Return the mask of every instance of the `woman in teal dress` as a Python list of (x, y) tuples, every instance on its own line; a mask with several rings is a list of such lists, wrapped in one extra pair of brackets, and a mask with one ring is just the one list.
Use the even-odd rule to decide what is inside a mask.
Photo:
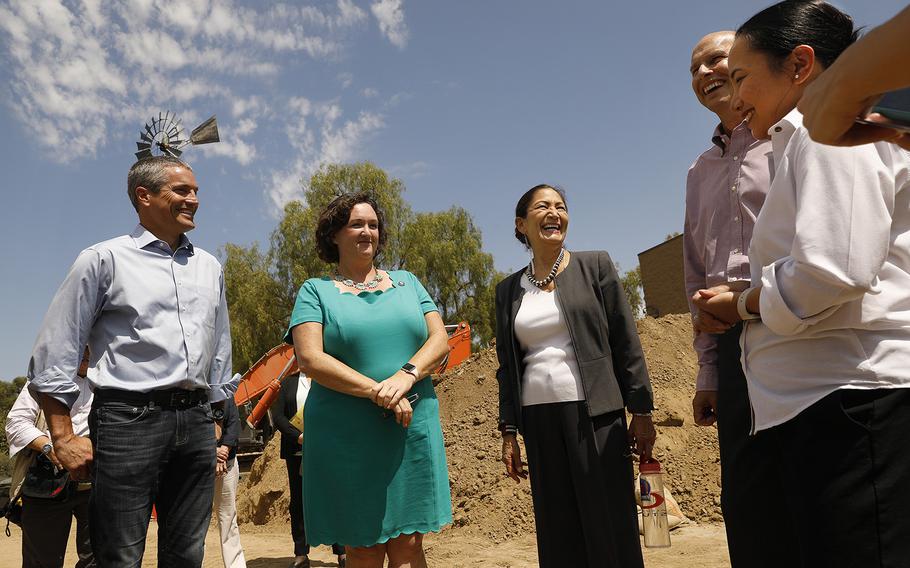
[(362, 193), (341, 195), (329, 204), (319, 218), (316, 234), (318, 256), (327, 262), (338, 264), (334, 276), (309, 279), (300, 287), (286, 339), (294, 344), (299, 367), (314, 380), (304, 409), (303, 498), (308, 539), (311, 544), (345, 543), (348, 568), (381, 568), (387, 555), (390, 566), (426, 567), (421, 536), (452, 521), (447, 468), (437, 400), (430, 375), (448, 352), (447, 335), (436, 306), (416, 277), (407, 271), (383, 271), (373, 266), (385, 240), (382, 213), (371, 196)]

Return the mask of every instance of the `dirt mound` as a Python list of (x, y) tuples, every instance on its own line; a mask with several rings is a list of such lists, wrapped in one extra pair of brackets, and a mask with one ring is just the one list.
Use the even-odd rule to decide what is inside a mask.
[(249, 474), (240, 482), (236, 499), (239, 524), (249, 524), (260, 525), (277, 523), (282, 524), (290, 524), (290, 516), (288, 510), (290, 495), (288, 487), (288, 476), (285, 461), (280, 458), (280, 434), (276, 433), (261, 455), (253, 462)]
[[(505, 476), (501, 462), (501, 438), (497, 428), (497, 386), (495, 374), (498, 365), (494, 349), (488, 349), (473, 355), (469, 360), (440, 377), (437, 386), (448, 461), (455, 527), (464, 534), (481, 536), (498, 543), (535, 530), (529, 484), (525, 481), (517, 485)], [(694, 520), (720, 520), (719, 499), (720, 470), (715, 429), (695, 427), (690, 411), (697, 365), (691, 346), (691, 327), (688, 315), (670, 315), (659, 319), (645, 318), (638, 325), (655, 392), (658, 436), (655, 452), (666, 468), (668, 482), (684, 513)], [(238, 516), (241, 523), (289, 523), (286, 469), (283, 460), (279, 459), (277, 436), (258, 460), (238, 491)]]

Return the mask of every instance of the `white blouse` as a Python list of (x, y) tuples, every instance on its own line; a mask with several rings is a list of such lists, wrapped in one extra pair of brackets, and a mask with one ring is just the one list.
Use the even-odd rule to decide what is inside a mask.
[(585, 399), (582, 383), (574, 349), (565, 319), (556, 296), (559, 290), (548, 292), (538, 289), (523, 276), (520, 280), (524, 293), (514, 323), (515, 335), (524, 352), (524, 371), (522, 379), (522, 406), (551, 403), (578, 401)]
[(879, 143), (847, 148), (822, 145), (811, 140), (796, 109), (769, 130), (772, 140), (774, 171), (770, 191), (755, 225), (750, 251), (752, 286), (762, 286), (760, 302), (761, 321), (748, 322), (741, 338), (744, 368), (753, 409), (755, 432), (783, 423), (837, 389), (910, 388), (910, 154), (893, 144)]

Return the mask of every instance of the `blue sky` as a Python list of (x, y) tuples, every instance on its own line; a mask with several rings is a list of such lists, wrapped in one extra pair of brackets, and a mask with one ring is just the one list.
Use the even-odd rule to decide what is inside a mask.
[[(216, 113), (223, 143), (186, 150), (201, 186), (197, 229), (190, 234), (196, 244), (214, 252), (228, 242), (266, 245), (282, 204), (301, 195), (301, 182), (322, 162), (372, 161), (406, 183), (406, 198), (421, 212), (461, 205), (472, 214), (500, 270), (519, 268), (528, 258), (512, 236), (514, 203), (524, 190), (540, 182), (559, 184), (568, 191), (571, 220), (569, 246), (576, 249), (607, 249), (625, 270), (638, 264), (636, 255), (682, 227), (685, 173), (692, 160), (708, 146), (715, 119), (693, 98), (688, 70), (691, 47), (706, 32), (735, 27), (766, 3), (742, 0), (605, 2), (564, 0), (552, 1), (327, 0), (323, 2), (283, 3), (197, 0), (191, 1), (0, 1), (0, 159), (3, 164), (0, 266), (0, 379), (25, 374), (31, 347), (50, 300), (78, 251), (93, 243), (130, 231), (137, 221), (126, 196), (125, 180), (141, 126), (158, 110), (175, 110), (189, 127)], [(906, 4), (895, 0), (837, 2), (861, 25), (877, 25)]]

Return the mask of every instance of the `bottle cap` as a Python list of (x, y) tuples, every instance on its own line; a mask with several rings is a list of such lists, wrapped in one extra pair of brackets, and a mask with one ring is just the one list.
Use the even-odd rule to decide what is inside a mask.
[(648, 460), (640, 461), (639, 465), (639, 469), (640, 473), (644, 474), (651, 473), (661, 473), (661, 466), (660, 462), (653, 458)]

